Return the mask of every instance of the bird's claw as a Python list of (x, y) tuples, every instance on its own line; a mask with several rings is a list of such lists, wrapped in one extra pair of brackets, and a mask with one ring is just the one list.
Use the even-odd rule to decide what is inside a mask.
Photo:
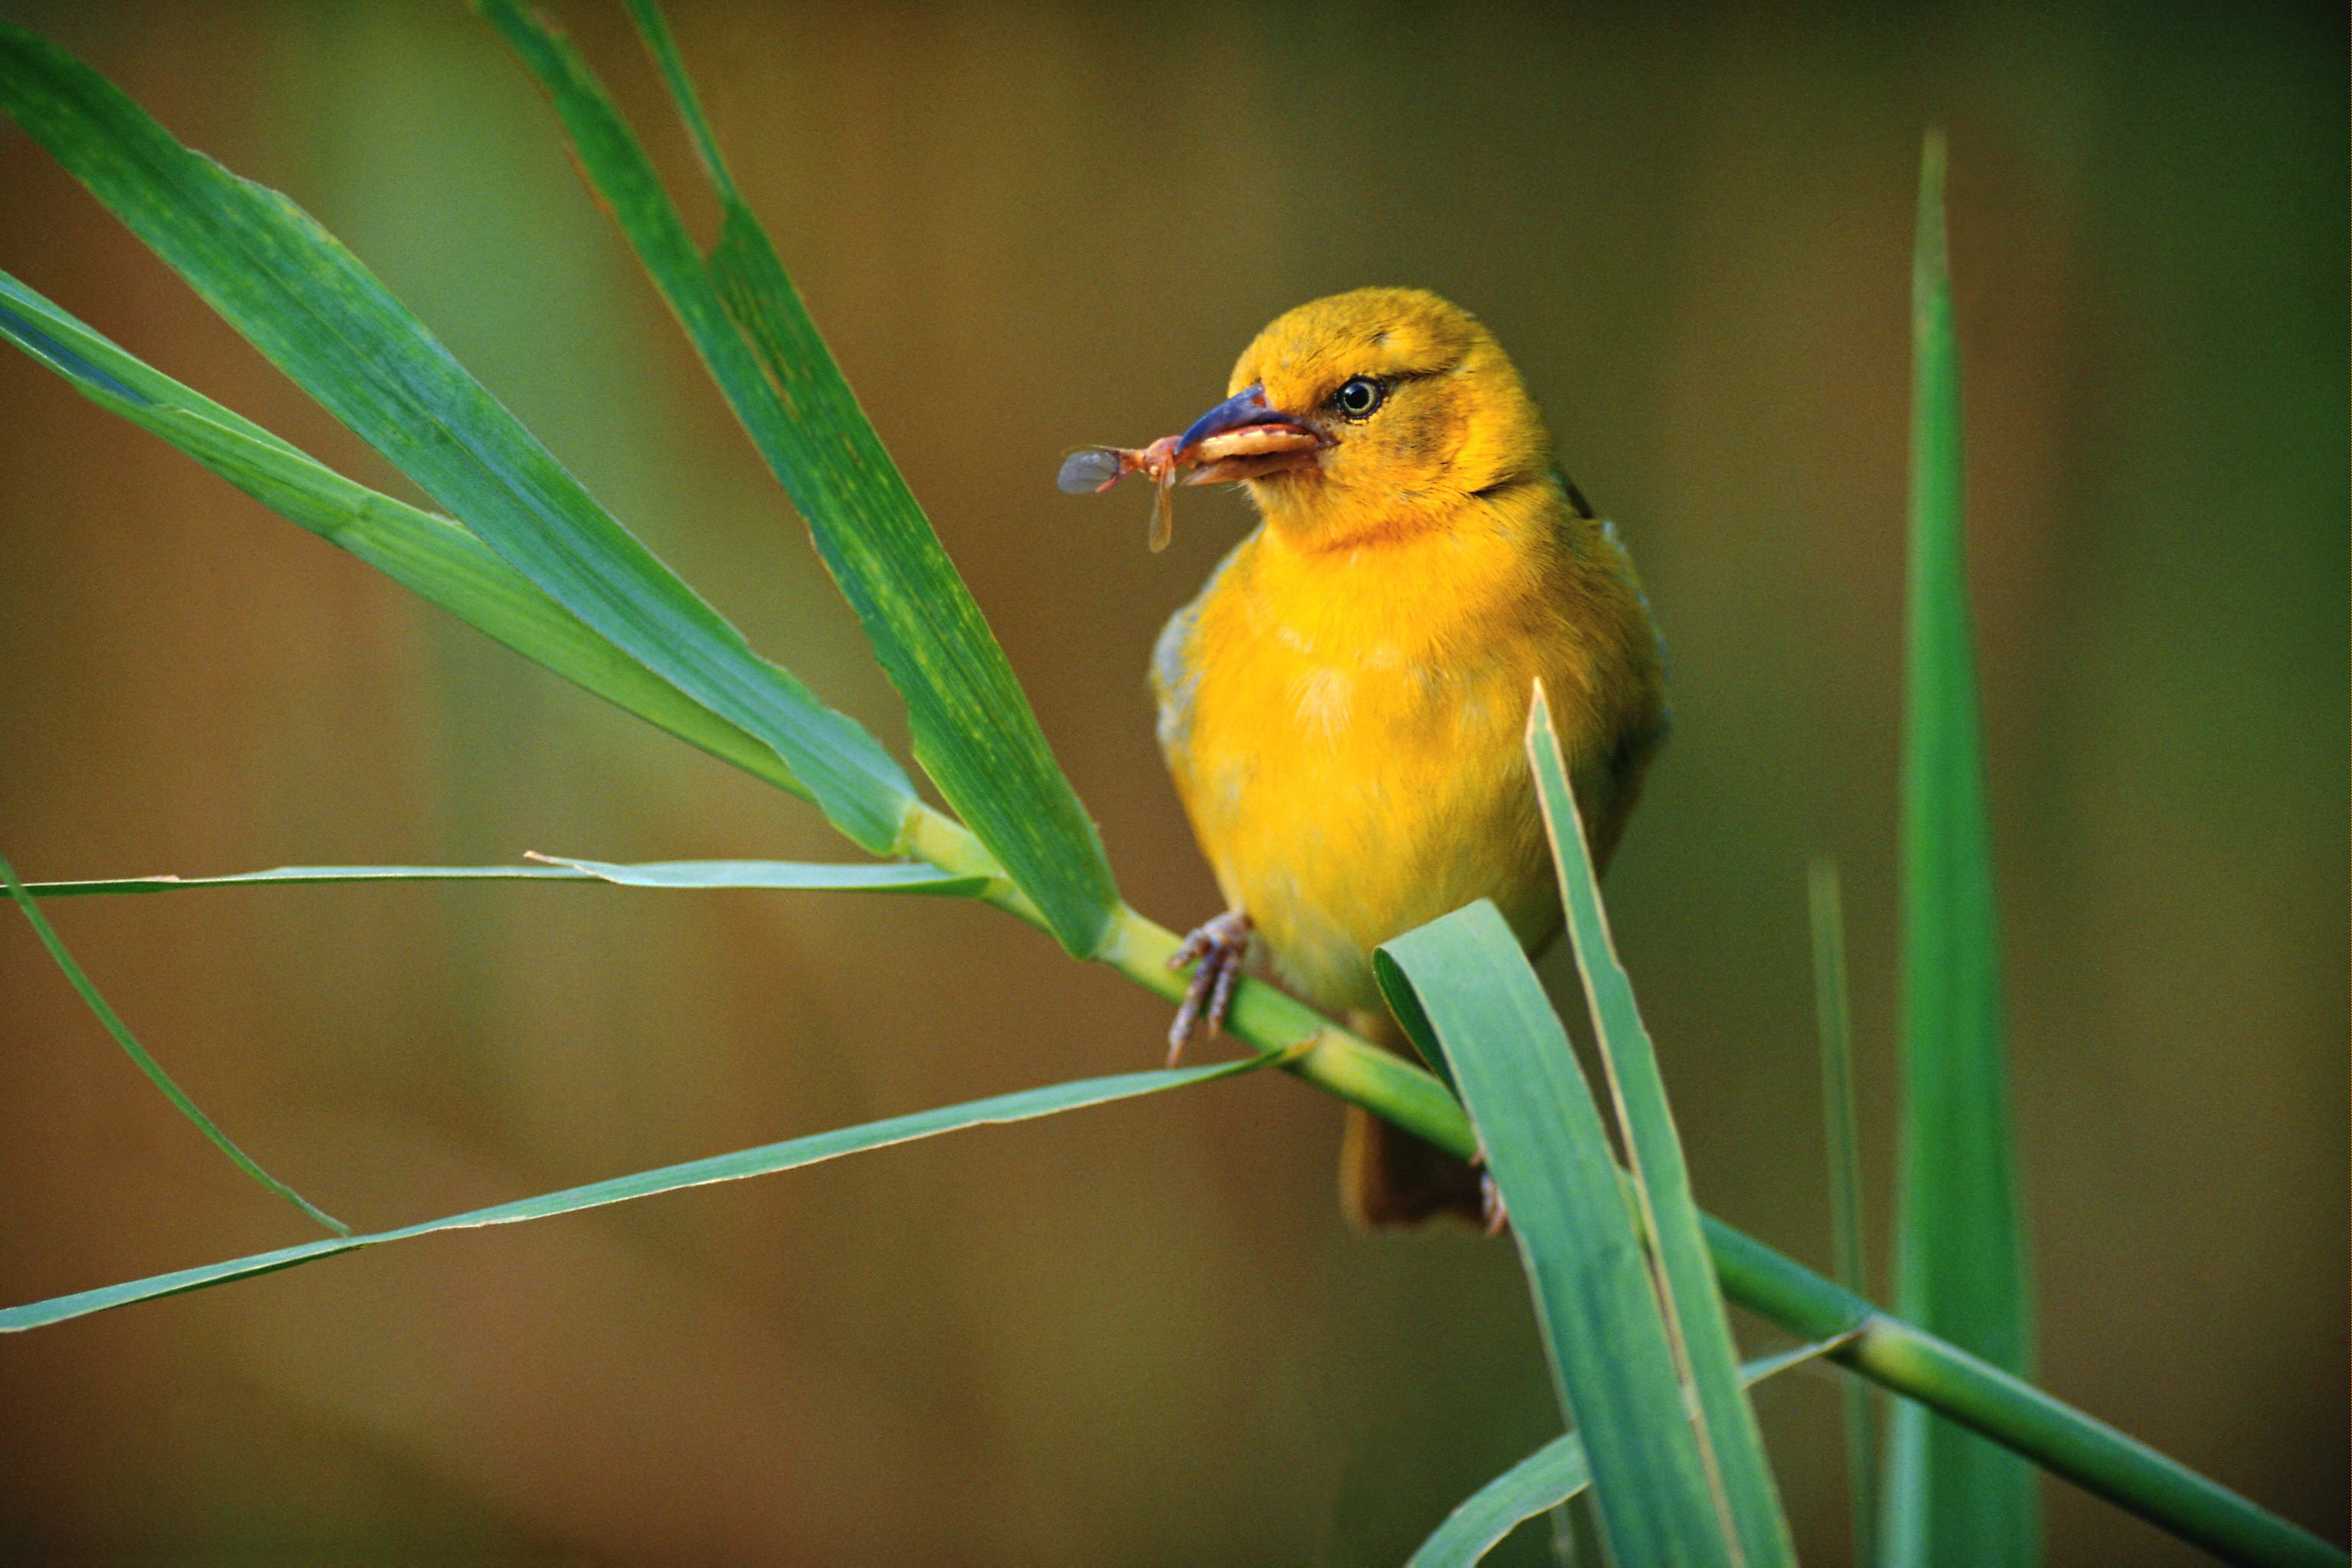
[(1499, 1235), (1508, 1226), (1508, 1214), (1497, 1186), (1491, 1174), (1481, 1169), (1479, 1176), (1481, 1219), (1487, 1236)]
[(1481, 1136), (1468, 1163), (1477, 1172), (1479, 1180), (1480, 1218), (1486, 1236), (1499, 1235), (1509, 1224), (1507, 1206), (1487, 1164), (1487, 1151)]
[(1213, 1037), (1220, 1031), (1243, 970), (1251, 938), (1252, 924), (1247, 915), (1236, 910), (1216, 916), (1189, 934), (1168, 962), (1172, 970), (1198, 962), (1185, 996), (1171, 1027), (1168, 1067), (1174, 1068), (1197, 1034)]

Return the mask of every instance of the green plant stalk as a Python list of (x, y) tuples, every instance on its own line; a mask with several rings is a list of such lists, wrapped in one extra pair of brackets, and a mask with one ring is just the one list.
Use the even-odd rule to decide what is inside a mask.
[[(1881, 1310), (1875, 1304), (1710, 1215), (1702, 1215), (1706, 1243), (1727, 1297), (1806, 1340), (1853, 1336), (1830, 1357), (1884, 1387), (1974, 1429), (2129, 1512), (2236, 1562), (2300, 1568), (2346, 1564), (2344, 1552), (2140, 1442)], [(1459, 1104), (1433, 1075), (1384, 1051), (1265, 983), (1244, 977), (1224, 1025), (1226, 1032), (1310, 1085), (1372, 1112), (1466, 1160), (1476, 1154), (1476, 1139)], [(1122, 903), (1098, 960), (1171, 1003), (1181, 999), (1188, 975), (1167, 963), (1180, 944), (1177, 935)], [(903, 847), (946, 871), (990, 876), (993, 865), (974, 836), (933, 808), (923, 806), (910, 825)], [(1044, 929), (1042, 921), (1002, 876), (982, 898)]]
[[(1825, 858), (1814, 860), (1809, 872), (1809, 896), (1836, 1279), (1858, 1294), (1866, 1290), (1857, 1118), (1853, 1083), (1850, 991), (1847, 980), (1841, 886), (1835, 862)], [(1851, 1549), (1856, 1563), (1876, 1562), (1877, 1462), (1872, 1394), (1866, 1382), (1848, 1378), (1842, 1392), (1852, 1507)]]

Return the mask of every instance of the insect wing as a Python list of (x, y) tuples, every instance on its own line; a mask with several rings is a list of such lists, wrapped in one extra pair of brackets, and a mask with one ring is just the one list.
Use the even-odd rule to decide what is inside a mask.
[(1118, 448), (1091, 447), (1074, 452), (1064, 460), (1057, 477), (1057, 487), (1063, 493), (1076, 495), (1097, 493), (1108, 489), (1128, 469)]
[(1176, 477), (1173, 467), (1161, 469), (1155, 489), (1154, 508), (1148, 535), (1149, 549), (1155, 553), (1162, 552), (1169, 546), (1172, 533), (1171, 489)]

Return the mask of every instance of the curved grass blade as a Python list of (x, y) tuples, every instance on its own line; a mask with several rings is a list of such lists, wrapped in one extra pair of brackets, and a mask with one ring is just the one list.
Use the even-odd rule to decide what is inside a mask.
[(1581, 1436), (1594, 1480), (1596, 1506), (1614, 1560), (1634, 1568), (1654, 1564), (1732, 1564), (1739, 1559), (1705, 1473), (1695, 1426), (1648, 1268), (1596, 1106), (1562, 1029), (1515, 936), (1491, 901), (1483, 900), (1386, 943), (1375, 954), (1390, 990), (1410, 985), (1464, 1096), (1526, 1268), (1565, 1418)]
[(1757, 1568), (1793, 1568), (1796, 1554), (1753, 1411), (1742, 1389), (1729, 1325), (1651, 1039), (1638, 1011), (1630, 980), (1615, 951), (1580, 818), (1540, 681), (1535, 688), (1526, 742), (1559, 878), (1566, 920), (1630, 1161), (1634, 1188), (1655, 1248), (1671, 1342), (1694, 1386), (1702, 1415), (1700, 1450), (1737, 1535), (1744, 1561)]
[(26, 1331), (113, 1308), (284, 1269), (352, 1250), (444, 1232), (538, 1219), (688, 1188), (762, 1175), (973, 1126), (1009, 1123), (1237, 1075), (1263, 1065), (1263, 1058), (1252, 1058), (1187, 1069), (1152, 1071), (1074, 1081), (902, 1116), (646, 1171), (394, 1229), (290, 1247), (0, 1310), (0, 1332)]
[(1408, 1568), (1460, 1568), (1478, 1562), (1519, 1524), (1580, 1494), (1591, 1483), (1591, 1470), (1580, 1438), (1572, 1432), (1557, 1437), (1486, 1485), (1455, 1508), (1408, 1561)]
[[(1480, 1560), (1519, 1524), (1575, 1497), (1591, 1483), (1590, 1470), (1579, 1436), (1570, 1432), (1557, 1437), (1465, 1500), (1415, 1552), (1406, 1568), (1463, 1568)], [(1838, 1348), (1843, 1340), (1826, 1340), (1744, 1363), (1738, 1371), (1744, 1388)]]
[(0, 26), (0, 105), (259, 350), (536, 585), (617, 647), (703, 706), (773, 748), (832, 821), (867, 850), (891, 852), (918, 798), (899, 766), (856, 723), (819, 703), (794, 677), (752, 655), (741, 636), (610, 516), (528, 431), (482, 388), (349, 251), (284, 196), (240, 178), (183, 145), (110, 83), (59, 48), (16, 26)]
[(144, 1075), (209, 1141), (250, 1177), (339, 1237), (350, 1237), (350, 1227), (315, 1205), (266, 1171), (226, 1135), (177, 1085), (139, 1042), (78, 964), (40, 910), (37, 901), (4, 857), (0, 857), (0, 881), (78, 994)]
[(688, 329), (757, 446), (810, 527), (821, 556), (859, 617), (887, 675), (908, 703), (915, 754), (947, 800), (1039, 908), (1055, 934), (1072, 953), (1091, 957), (1106, 939), (1118, 892), (1097, 829), (1062, 773), (1001, 647), (823, 340), (764, 231), (737, 189), (656, 5), (631, 0), (630, 13), (667, 82), (723, 210), (719, 242), (703, 262), (637, 146), (590, 72), (567, 46), (528, 22), (512, 0), (479, 2), (551, 89), (586, 168)]
[[(1847, 982), (1841, 888), (1835, 862), (1820, 858), (1809, 870), (1809, 905), (1822, 1064), (1835, 1271), (1839, 1283), (1857, 1294), (1866, 1293), (1858, 1137), (1853, 1083), (1850, 994)], [(1857, 1564), (1876, 1562), (1877, 1462), (1872, 1393), (1866, 1381), (1850, 1377), (1842, 1389), (1851, 1500), (1851, 1553)]]
[[(2031, 1360), (2031, 1313), (2007, 1100), (1991, 854), (1965, 566), (1960, 384), (1943, 203), (1944, 143), (1931, 135), (1923, 155), (1914, 276), (1909, 619), (1903, 769), (1904, 1138), (1896, 1223), (1896, 1304), (1906, 1318), (2009, 1372), (2023, 1373)], [(2038, 1479), (2016, 1457), (1909, 1404), (1894, 1411), (1883, 1507), (1884, 1561), (1902, 1568), (2022, 1568), (2039, 1559)]]
[(149, 893), (236, 886), (341, 884), (369, 882), (529, 880), (611, 884), (645, 888), (690, 889), (746, 889), (977, 896), (990, 886), (988, 878), (943, 873), (928, 866), (893, 863), (870, 865), (743, 860), (678, 861), (625, 864), (533, 856), (543, 864), (476, 867), (348, 866), (289, 867), (215, 877), (163, 876), (27, 884), (28, 891), (42, 898)]
[(153, 433), (292, 521), (373, 565), (398, 583), (528, 658), (707, 752), (805, 799), (809, 795), (773, 749), (688, 697), (572, 615), (458, 524), (352, 481), (259, 426), (144, 363), (16, 279), (0, 271), (0, 333), (101, 406)]

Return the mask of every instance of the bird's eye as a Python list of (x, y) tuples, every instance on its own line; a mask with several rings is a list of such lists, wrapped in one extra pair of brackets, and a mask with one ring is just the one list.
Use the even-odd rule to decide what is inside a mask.
[(1363, 419), (1379, 407), (1384, 399), (1387, 389), (1381, 383), (1370, 377), (1355, 376), (1342, 384), (1333, 396), (1333, 405), (1343, 416), (1352, 419)]

